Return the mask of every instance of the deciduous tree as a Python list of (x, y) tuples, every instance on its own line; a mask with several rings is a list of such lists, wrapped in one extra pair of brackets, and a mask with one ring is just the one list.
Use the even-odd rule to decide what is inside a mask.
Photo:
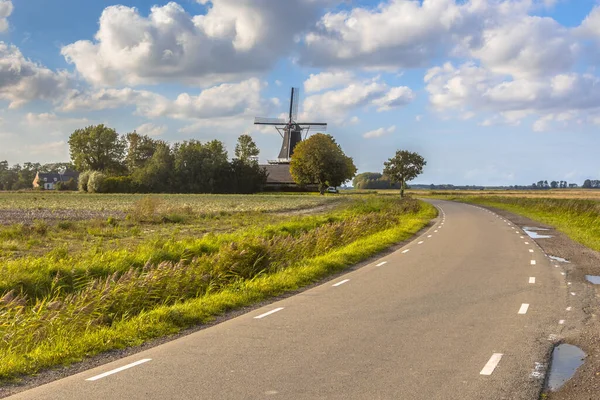
[(248, 163), (252, 162), (255, 158), (259, 156), (260, 151), (250, 135), (244, 134), (238, 138), (235, 150), (235, 157), (244, 163)]
[(388, 176), (393, 183), (400, 183), (401, 187), (400, 191), (401, 197), (404, 197), (404, 192), (407, 182), (413, 180), (423, 172), (423, 169), (427, 164), (423, 157), (417, 153), (404, 150), (397, 151), (395, 156), (384, 163), (384, 175)]
[(302, 185), (313, 184), (318, 184), (320, 193), (324, 194), (328, 186), (332, 186), (336, 187), (349, 180), (355, 176), (357, 169), (353, 162), (352, 158), (346, 156), (340, 147), (332, 136), (319, 133), (300, 143), (296, 146), (290, 167), (290, 171), (295, 182)]
[(120, 172), (124, 170), (123, 160), (125, 155), (126, 141), (118, 135), (116, 131), (103, 125), (98, 125), (76, 130), (70, 137), (69, 141), (71, 158), (76, 169), (80, 171), (91, 170), (106, 172)]

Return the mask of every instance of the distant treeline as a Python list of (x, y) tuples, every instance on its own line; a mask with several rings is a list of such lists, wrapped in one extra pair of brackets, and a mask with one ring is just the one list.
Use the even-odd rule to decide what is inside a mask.
[(72, 161), (77, 171), (83, 171), (79, 180), (79, 190), (98, 193), (250, 193), (260, 191), (267, 178), (266, 173), (258, 164), (258, 148), (249, 135), (241, 135), (236, 146), (236, 158), (230, 161), (223, 141), (213, 140), (205, 143), (195, 140), (184, 141), (172, 144), (133, 132), (120, 137), (115, 130), (100, 124), (75, 131), (71, 136), (69, 142)]
[(367, 172), (357, 175), (353, 180), (353, 187), (357, 189), (400, 189), (400, 184), (398, 183), (392, 184), (389, 178), (380, 173)]
[[(266, 171), (257, 164), (259, 150), (249, 135), (241, 135), (235, 150), (236, 158), (230, 161), (223, 141), (213, 140), (205, 143), (195, 140), (184, 141), (172, 144), (134, 132), (121, 136), (115, 130), (102, 125), (76, 130), (69, 139), (71, 162), (42, 165), (38, 163), (27, 163), (10, 167), (6, 161), (0, 162), (0, 190), (10, 190), (31, 189), (37, 172), (59, 172), (62, 168), (81, 172), (78, 184), (79, 191), (99, 193), (253, 193), (261, 190), (267, 178)], [(78, 189), (69, 185), (56, 185), (57, 190)]]

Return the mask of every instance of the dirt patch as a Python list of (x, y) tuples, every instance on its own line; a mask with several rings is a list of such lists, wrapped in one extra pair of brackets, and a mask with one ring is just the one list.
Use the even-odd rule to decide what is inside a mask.
[(565, 273), (565, 295), (572, 310), (566, 311), (563, 317), (566, 321), (565, 326), (558, 331), (557, 343), (567, 343), (580, 347), (587, 355), (585, 362), (577, 371), (574, 377), (558, 391), (544, 393), (541, 398), (555, 400), (566, 400), (583, 399), (596, 400), (600, 398), (600, 323), (598, 316), (600, 309), (600, 285), (594, 285), (586, 280), (586, 275), (600, 275), (600, 253), (590, 249), (572, 240), (564, 234), (549, 226), (522, 216), (492, 207), (486, 207), (521, 227), (535, 227), (549, 229), (542, 234), (553, 237), (542, 239), (531, 239), (531, 243), (535, 243), (548, 255), (565, 259), (569, 263), (551, 259), (552, 265)]
[(76, 210), (78, 209), (68, 210), (38, 209), (0, 209), (0, 225), (10, 225), (19, 223), (30, 224), (37, 220), (42, 220), (49, 223), (61, 221), (76, 221), (98, 219), (105, 219), (109, 217), (121, 218), (125, 218), (125, 213), (118, 211), (113, 211)]

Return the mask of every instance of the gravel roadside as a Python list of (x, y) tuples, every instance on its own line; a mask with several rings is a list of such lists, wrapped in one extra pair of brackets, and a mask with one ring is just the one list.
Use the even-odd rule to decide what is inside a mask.
[[(566, 259), (569, 263), (557, 261), (552, 263), (565, 274), (564, 287), (564, 295), (568, 300), (568, 304), (572, 307), (572, 311), (566, 311), (560, 318), (565, 320), (565, 324), (561, 327), (557, 327), (557, 335), (556, 344), (565, 343), (580, 347), (587, 355), (584, 363), (577, 371), (574, 377), (556, 392), (543, 392), (541, 399), (559, 400), (600, 399), (600, 322), (598, 316), (600, 312), (600, 285), (593, 285), (586, 280), (586, 275), (600, 275), (600, 253), (590, 249), (572, 240), (564, 234), (549, 226), (522, 216), (492, 207), (485, 207), (504, 217), (520, 227), (535, 227), (549, 229), (538, 233), (553, 237), (541, 239), (531, 239), (548, 255)], [(551, 360), (546, 360), (549, 366)]]

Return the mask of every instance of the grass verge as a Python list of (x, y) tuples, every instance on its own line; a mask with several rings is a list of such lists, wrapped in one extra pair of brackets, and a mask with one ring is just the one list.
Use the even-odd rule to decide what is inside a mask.
[[(316, 224), (314, 229), (248, 241), (247, 246), (229, 245), (210, 259), (200, 258), (187, 262), (160, 264), (153, 268), (147, 265), (140, 271), (131, 270), (120, 276), (93, 281), (79, 292), (61, 295), (59, 286), (54, 296), (41, 298), (35, 301), (9, 292), (0, 300), (0, 379), (5, 381), (58, 365), (67, 365), (105, 351), (138, 345), (151, 339), (175, 333), (192, 326), (208, 322), (228, 311), (255, 303), (305, 286), (344, 269), (412, 236), (427, 224), (438, 213), (430, 204), (422, 203), (393, 208), (386, 207), (377, 201), (360, 204), (361, 212), (353, 210), (341, 221), (334, 218), (329, 225)], [(384, 220), (392, 220), (378, 231), (372, 227)], [(294, 253), (298, 243), (303, 243), (302, 254)], [(186, 297), (173, 298), (172, 294), (187, 293)], [(287, 255), (291, 260), (284, 260), (281, 255)], [(199, 288), (194, 293), (194, 284)]]
[(567, 235), (573, 240), (582, 244), (589, 248), (600, 251), (600, 202), (591, 200), (577, 199), (533, 198), (525, 198), (490, 196), (443, 195), (430, 197), (434, 198), (465, 202), (498, 208), (550, 225)]

